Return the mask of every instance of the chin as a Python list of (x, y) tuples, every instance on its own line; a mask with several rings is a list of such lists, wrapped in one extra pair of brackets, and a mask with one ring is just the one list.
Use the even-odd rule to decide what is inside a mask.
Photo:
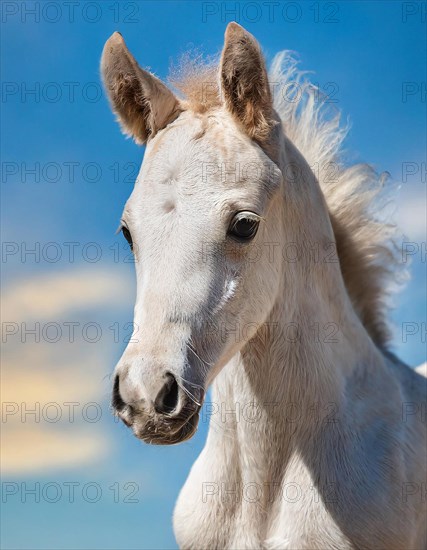
[(146, 443), (153, 445), (175, 445), (186, 441), (192, 438), (195, 433), (196, 433), (199, 421), (199, 413), (197, 412), (192, 416), (177, 430), (171, 433), (170, 431), (166, 432), (165, 431), (147, 430), (140, 431), (134, 430), (134, 433), (137, 438)]

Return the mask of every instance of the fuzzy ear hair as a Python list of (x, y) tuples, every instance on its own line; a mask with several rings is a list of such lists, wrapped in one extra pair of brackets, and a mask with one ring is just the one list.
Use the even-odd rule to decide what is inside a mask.
[(220, 64), (220, 77), (222, 93), (226, 107), (243, 126), (247, 134), (252, 138), (261, 142), (266, 140), (271, 130), (275, 124), (274, 119), (272, 100), (264, 58), (256, 39), (242, 27), (236, 23), (232, 22), (227, 27), (225, 34), (225, 41)]
[(113, 111), (117, 114), (119, 122), (125, 134), (132, 136), (138, 144), (144, 144), (160, 130), (175, 119), (181, 112), (179, 101), (166, 85), (150, 73), (140, 68), (138, 64), (128, 49), (120, 33), (115, 32), (105, 44), (101, 60), (101, 72), (105, 88), (108, 94)]

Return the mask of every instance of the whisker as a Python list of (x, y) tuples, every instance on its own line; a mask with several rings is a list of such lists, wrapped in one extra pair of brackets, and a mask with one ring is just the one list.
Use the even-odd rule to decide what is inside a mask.
[(190, 382), (181, 377), (181, 380), (177, 379), (177, 383), (178, 385), (194, 403), (200, 407), (202, 406), (202, 405), (190, 391), (189, 389), (184, 386), (181, 382), (181, 381), (186, 383), (191, 386), (202, 389), (204, 393), (204, 389), (202, 386)]
[(199, 359), (202, 363), (210, 368), (214, 365), (204, 360), (198, 355), (193, 346), (191, 343), (192, 342), (187, 342), (187, 346), (190, 351)]
[(198, 389), (202, 390), (203, 393), (205, 391), (203, 386), (201, 385), (191, 381), (181, 376), (181, 380), (190, 386), (196, 389)]

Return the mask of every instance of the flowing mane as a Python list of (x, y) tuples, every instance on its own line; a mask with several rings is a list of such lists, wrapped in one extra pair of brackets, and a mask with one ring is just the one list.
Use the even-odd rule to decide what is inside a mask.
[[(305, 77), (307, 73), (298, 69), (297, 61), (292, 52), (284, 51), (277, 54), (273, 60), (269, 73), (269, 80), (275, 108), (281, 119), (285, 134), (301, 152), (317, 177), (327, 203), (337, 245), (337, 251), (345, 284), (354, 307), (370, 336), (378, 346), (385, 347), (390, 337), (390, 332), (386, 320), (391, 287), (398, 277), (399, 261), (394, 240), (395, 226), (379, 219), (381, 210), (387, 202), (386, 175), (379, 175), (372, 166), (363, 163), (348, 165), (343, 160), (343, 143), (348, 131), (348, 125), (341, 125), (341, 113), (330, 106), (322, 92)], [(183, 55), (178, 67), (173, 67), (169, 81), (184, 97), (189, 108), (198, 113), (206, 112), (221, 105), (219, 90), (217, 62), (210, 60), (205, 64), (200, 56)]]

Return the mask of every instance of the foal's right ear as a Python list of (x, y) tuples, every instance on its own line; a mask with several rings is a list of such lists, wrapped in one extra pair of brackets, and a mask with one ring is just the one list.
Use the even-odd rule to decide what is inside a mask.
[(274, 116), (272, 99), (265, 62), (258, 43), (254, 37), (242, 27), (234, 22), (230, 22), (226, 29), (224, 46), (221, 58), (220, 69), (221, 86), (226, 107), (231, 113), (243, 126), (247, 134), (252, 138), (262, 142), (268, 140), (271, 131), (277, 124)]
[(101, 60), (101, 71), (105, 88), (108, 94), (113, 111), (117, 114), (119, 122), (125, 134), (132, 136), (137, 144), (144, 144), (158, 132), (175, 119), (182, 111), (178, 100), (166, 85), (150, 73), (140, 68), (136, 61), (128, 49), (120, 33), (115, 32), (105, 44)]

